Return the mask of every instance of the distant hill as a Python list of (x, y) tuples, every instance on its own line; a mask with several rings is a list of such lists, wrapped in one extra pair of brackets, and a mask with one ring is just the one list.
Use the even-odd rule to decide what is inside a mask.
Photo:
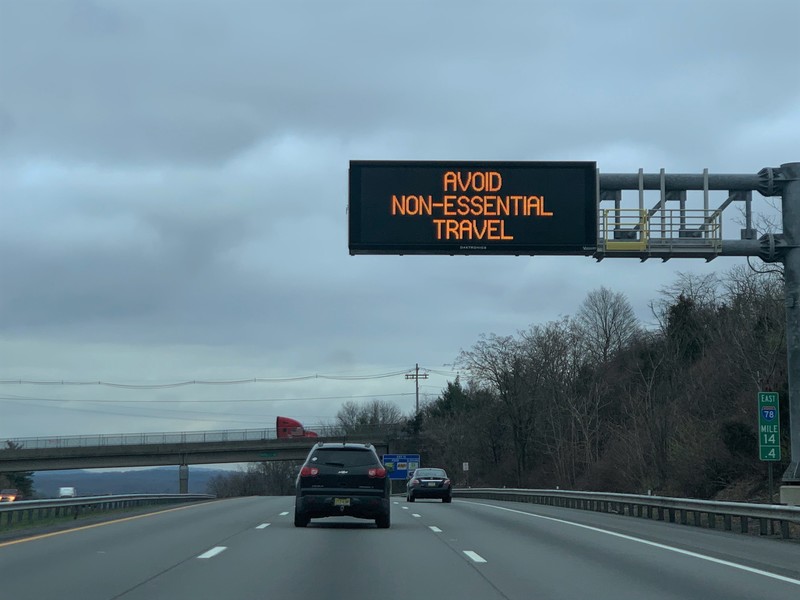
[[(35, 496), (41, 498), (56, 497), (59, 487), (75, 487), (79, 495), (132, 494), (137, 493), (179, 493), (178, 467), (157, 467), (159, 468), (106, 472), (87, 470), (43, 471), (34, 473), (33, 478)], [(215, 476), (229, 474), (230, 470), (196, 467), (189, 467), (189, 493), (207, 493), (209, 481)]]

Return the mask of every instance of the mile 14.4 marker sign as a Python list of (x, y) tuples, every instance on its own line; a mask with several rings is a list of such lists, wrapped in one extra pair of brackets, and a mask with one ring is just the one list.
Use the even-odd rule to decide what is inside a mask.
[(780, 461), (781, 457), (780, 440), (779, 395), (777, 392), (758, 392), (758, 399), (759, 431), (759, 448), (760, 460), (765, 461)]

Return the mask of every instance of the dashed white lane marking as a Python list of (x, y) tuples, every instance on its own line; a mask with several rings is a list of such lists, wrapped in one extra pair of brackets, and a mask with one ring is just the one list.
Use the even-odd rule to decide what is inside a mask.
[(421, 515), (416, 513), (412, 513), (412, 516), (416, 518), (421, 518)]
[(472, 551), (463, 551), (465, 555), (466, 555), (472, 560), (477, 563), (486, 563), (487, 561), (479, 555), (476, 553)]
[(200, 555), (196, 558), (203, 559), (208, 559), (214, 557), (222, 552), (228, 548), (220, 546), (219, 547), (215, 547)]
[(264, 529), (270, 525), (270, 523), (263, 523), (256, 527), (256, 529)]
[(281, 511), (280, 516), (285, 516), (289, 514), (289, 512), (287, 511), (286, 512), (282, 512)]
[(398, 501), (394, 501), (393, 504), (398, 505), (399, 503)]
[(441, 529), (435, 526), (429, 526), (429, 529), (436, 533), (441, 533), (442, 531)]
[(408, 510), (408, 507), (407, 506), (403, 506), (402, 509), (404, 510)]
[(787, 577), (755, 568), (697, 553), (635, 537), (591, 526), (546, 516), (529, 513), (523, 511), (476, 502), (476, 504), (487, 507), (551, 521), (560, 523), (613, 536), (619, 538), (639, 543), (691, 557), (730, 567), (744, 571), (800, 586), (800, 580)]

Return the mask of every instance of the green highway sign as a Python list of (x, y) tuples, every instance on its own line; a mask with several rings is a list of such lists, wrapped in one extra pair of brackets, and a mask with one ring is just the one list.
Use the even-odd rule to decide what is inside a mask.
[(779, 394), (776, 392), (758, 392), (758, 399), (759, 433), (759, 448), (760, 460), (765, 461), (781, 461), (780, 436), (779, 407)]

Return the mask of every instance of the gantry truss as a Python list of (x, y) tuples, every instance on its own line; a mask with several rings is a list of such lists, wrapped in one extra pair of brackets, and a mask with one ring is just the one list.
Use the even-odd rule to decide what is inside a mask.
[[(614, 257), (647, 259), (702, 258), (708, 261), (720, 256), (757, 256), (768, 262), (780, 261), (785, 242), (783, 234), (765, 233), (759, 237), (752, 223), (752, 192), (757, 191), (765, 196), (781, 196), (785, 176), (781, 169), (767, 168), (754, 175), (714, 175), (705, 170), (699, 175), (667, 174), (663, 169), (657, 174), (645, 174), (641, 168), (637, 174), (600, 174), (598, 178), (598, 242), (595, 256), (598, 260)], [(723, 211), (734, 203), (741, 207), (745, 226), (739, 230), (739, 238), (726, 240), (723, 236)], [(711, 191), (727, 190), (727, 198), (716, 206), (711, 205)], [(623, 190), (638, 191), (638, 203), (623, 203)]]

